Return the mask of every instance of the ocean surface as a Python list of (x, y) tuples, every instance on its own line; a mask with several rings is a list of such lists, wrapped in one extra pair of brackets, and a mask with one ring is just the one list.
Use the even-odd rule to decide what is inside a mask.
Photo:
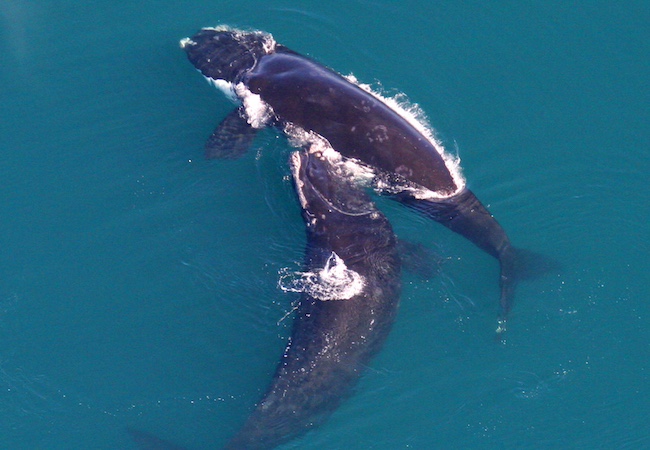
[(519, 285), (505, 345), (494, 341), (498, 295), (496, 262), (459, 236), (385, 198), (376, 199), (400, 237), (435, 250), (442, 261), (439, 275), (427, 281), (405, 271), (400, 313), (384, 348), (371, 364), (351, 398), (323, 426), (284, 446), (288, 449), (429, 449), (650, 448), (650, 188), (650, 6), (643, 1), (533, 2), (343, 1), (107, 1), (1, 0), (0, 11), (0, 449), (135, 449), (126, 427), (142, 429), (190, 449), (219, 448), (235, 433), (268, 383), (285, 344), (294, 296), (277, 287), (281, 270), (299, 270), (306, 236), (286, 163), (291, 148), (273, 130), (264, 131), (244, 158), (232, 161), (204, 160), (203, 144), (216, 125), (234, 107), (193, 69), (177, 42), (202, 27), (224, 24), (270, 31), (277, 41), (391, 95), (404, 94), (421, 108), (449, 152), (460, 157), (467, 184), (490, 209), (517, 246), (542, 253), (558, 262), (559, 270)]

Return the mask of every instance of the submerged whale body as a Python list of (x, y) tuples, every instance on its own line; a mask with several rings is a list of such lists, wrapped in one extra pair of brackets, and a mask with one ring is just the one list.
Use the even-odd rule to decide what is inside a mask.
[(226, 445), (226, 449), (270, 449), (305, 432), (324, 421), (348, 394), (370, 359), (379, 350), (389, 331), (398, 307), (401, 265), (392, 228), (385, 216), (379, 212), (362, 187), (336, 172), (332, 162), (322, 155), (300, 151), (293, 154), (291, 160), (294, 183), (300, 201), (307, 232), (307, 243), (304, 266), (308, 277), (295, 312), (291, 336), (268, 389), (238, 434)]
[[(297, 271), (285, 284), (286, 290), (302, 292), (293, 312), (292, 331), (269, 386), (241, 428), (222, 448), (230, 450), (270, 450), (303, 434), (325, 421), (349, 394), (371, 359), (381, 348), (392, 326), (400, 300), (402, 263), (398, 250), (397, 239), (388, 220), (377, 208), (364, 187), (351, 176), (345, 159), (330, 149), (311, 144), (310, 151), (303, 150), (292, 153), (290, 160), (295, 190), (300, 203), (307, 239), (302, 273)], [(129, 428), (129, 433), (140, 449), (176, 450), (182, 447), (143, 431)]]
[(381, 98), (329, 69), (275, 42), (271, 35), (260, 31), (246, 32), (223, 27), (203, 29), (193, 37), (182, 40), (181, 44), (191, 62), (206, 78), (230, 97), (241, 102), (241, 106), (223, 120), (206, 144), (206, 156), (211, 157), (235, 157), (245, 152), (259, 128), (269, 125), (281, 128), (291, 137), (297, 129), (323, 137), (340, 155), (357, 160), (375, 169), (378, 188), (404, 204), (435, 220), (465, 237), (498, 260), (500, 264), (500, 299), (498, 332), (505, 330), (505, 321), (512, 304), (519, 267), (516, 253), (503, 229), (465, 184), (456, 164), (423, 126), (410, 120)]

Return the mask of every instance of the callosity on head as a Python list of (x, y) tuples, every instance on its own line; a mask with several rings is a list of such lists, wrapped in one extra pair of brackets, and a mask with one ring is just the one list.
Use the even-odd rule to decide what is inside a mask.
[(275, 42), (270, 34), (258, 31), (246, 32), (225, 27), (203, 28), (194, 37), (182, 39), (180, 45), (186, 52), (191, 63), (206, 77), (216, 80), (223, 80), (230, 83), (235, 83), (247, 71), (253, 68), (258, 60), (264, 55), (272, 52), (275, 46)]

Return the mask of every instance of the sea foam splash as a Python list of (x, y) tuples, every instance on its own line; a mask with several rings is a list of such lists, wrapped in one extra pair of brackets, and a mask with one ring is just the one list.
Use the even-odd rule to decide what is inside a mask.
[(244, 83), (240, 82), (234, 88), (235, 95), (241, 100), (247, 117), (247, 121), (252, 127), (257, 129), (264, 128), (274, 116), (273, 108), (261, 99), (260, 95), (252, 93)]
[(279, 287), (285, 292), (294, 292), (305, 293), (319, 300), (325, 301), (336, 300), (348, 300), (361, 293), (365, 285), (364, 278), (358, 273), (352, 270), (348, 269), (344, 261), (333, 251), (322, 270), (304, 272), (294, 271), (290, 271), (285, 268), (280, 271), (280, 278), (278, 282)]

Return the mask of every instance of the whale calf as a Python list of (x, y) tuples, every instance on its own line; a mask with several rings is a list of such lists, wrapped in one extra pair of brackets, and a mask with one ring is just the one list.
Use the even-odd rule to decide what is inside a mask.
[(396, 238), (387, 219), (375, 206), (364, 189), (348, 176), (341, 174), (342, 162), (318, 152), (299, 151), (292, 154), (291, 161), (294, 182), (307, 232), (307, 241), (303, 273), (292, 281), (291, 286), (302, 293), (295, 311), (292, 332), (271, 384), (238, 434), (226, 445), (226, 449), (270, 449), (305, 432), (324, 421), (348, 394), (370, 359), (379, 349), (387, 336), (396, 313), (399, 301), (401, 264), (396, 245)]
[[(317, 139), (302, 150), (291, 153), (290, 162), (295, 190), (299, 200), (306, 231), (306, 245), (302, 271), (286, 274), (280, 283), (284, 291), (301, 292), (294, 310), (291, 334), (268, 387), (241, 428), (222, 448), (230, 450), (270, 450), (299, 436), (324, 422), (350, 393), (371, 359), (381, 348), (392, 326), (400, 300), (402, 263), (396, 237), (388, 220), (377, 208), (367, 192), (358, 167)], [(185, 448), (144, 431), (129, 427), (127, 431), (140, 449), (177, 450)]]
[(182, 39), (181, 45), (193, 65), (213, 84), (241, 105), (225, 118), (216, 129), (206, 144), (206, 156), (211, 157), (236, 157), (245, 152), (259, 129), (268, 126), (278, 127), (292, 139), (296, 129), (320, 135), (338, 152), (346, 157), (355, 159), (375, 170), (377, 189), (465, 237), (499, 261), (500, 267), (500, 296), (497, 333), (504, 331), (507, 317), (511, 307), (520, 267), (518, 256), (504, 230), (487, 209), (467, 187), (458, 167), (458, 162), (448, 155), (423, 124), (411, 119), (387, 100), (324, 66), (277, 43), (270, 34), (259, 31), (242, 31), (222, 26), (202, 29), (194, 37)]

